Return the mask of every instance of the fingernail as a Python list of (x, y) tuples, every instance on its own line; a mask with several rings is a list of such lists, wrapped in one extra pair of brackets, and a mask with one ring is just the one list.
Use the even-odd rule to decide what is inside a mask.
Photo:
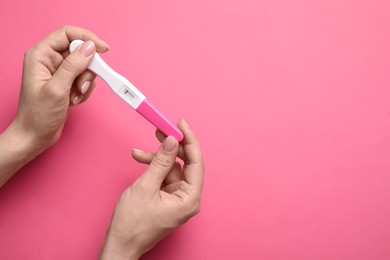
[(89, 81), (85, 81), (81, 87), (81, 93), (84, 94), (86, 93), (90, 86), (91, 82)]
[(132, 151), (135, 152), (141, 153), (145, 151), (135, 148), (133, 148)]
[(163, 150), (167, 152), (173, 151), (176, 147), (177, 146), (177, 142), (175, 138), (172, 136), (168, 136), (164, 141), (163, 146)]
[(73, 100), (73, 104), (76, 105), (81, 101), (82, 96), (78, 95), (76, 95)]
[(185, 128), (189, 128), (189, 127), (186, 121), (182, 118), (181, 120), (183, 124), (183, 126), (187, 127)]
[(95, 50), (95, 45), (92, 41), (88, 41), (86, 42), (81, 46), (80, 51), (85, 57), (87, 57), (91, 55), (92, 55), (92, 54)]
[(110, 50), (110, 47), (105, 41), (101, 40), (101, 42), (105, 45), (108, 50)]

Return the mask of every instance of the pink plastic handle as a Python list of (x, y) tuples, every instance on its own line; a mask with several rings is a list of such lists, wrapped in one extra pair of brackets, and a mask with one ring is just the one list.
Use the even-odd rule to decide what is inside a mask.
[(176, 138), (179, 142), (182, 141), (184, 137), (181, 131), (173, 124), (157, 109), (150, 103), (146, 99), (138, 106), (139, 107), (135, 110), (140, 114), (146, 119), (168, 136), (170, 135)]

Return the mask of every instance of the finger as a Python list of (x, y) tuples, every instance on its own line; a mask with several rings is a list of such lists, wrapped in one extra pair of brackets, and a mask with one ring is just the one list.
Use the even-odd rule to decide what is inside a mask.
[(167, 185), (184, 180), (184, 177), (181, 164), (177, 162), (175, 162), (172, 169), (168, 174), (165, 179), (166, 185)]
[(161, 145), (159, 149), (154, 156), (150, 164), (147, 169), (142, 176), (142, 177), (146, 184), (152, 188), (152, 189), (159, 190), (164, 180), (172, 168), (175, 162), (178, 149), (178, 142), (173, 136), (168, 136)]
[(58, 52), (62, 52), (68, 49), (71, 42), (76, 39), (80, 39), (84, 41), (88, 41), (88, 40), (92, 41), (96, 44), (96, 48), (98, 52), (105, 52), (109, 50), (109, 46), (92, 32), (88, 30), (79, 27), (67, 25), (60, 28), (50, 34), (44, 38), (41, 42), (49, 46), (54, 50)]
[(150, 164), (155, 154), (151, 152), (147, 152), (137, 149), (133, 149), (132, 152), (132, 156), (137, 162), (145, 164)]
[(63, 97), (66, 93), (69, 95), (70, 90), (75, 80), (80, 74), (84, 72), (91, 61), (96, 50), (95, 44), (91, 41), (87, 41), (80, 46), (72, 53), (66, 57), (61, 64), (48, 83), (47, 86), (52, 92), (58, 95)]
[(179, 190), (180, 189), (186, 188), (184, 186), (188, 185), (189, 184), (183, 181), (177, 181), (179, 182), (175, 182), (168, 185), (163, 188), (162, 190), (170, 194), (171, 194)]
[(179, 129), (183, 132), (184, 136), (183, 145), (186, 158), (184, 172), (184, 178), (189, 184), (193, 185), (197, 188), (200, 193), (203, 185), (204, 171), (204, 163), (202, 154), (199, 143), (195, 135), (189, 127), (187, 123), (181, 118), (178, 125)]
[[(160, 142), (164, 142), (162, 141), (165, 140), (166, 136), (161, 130), (157, 129), (156, 130), (155, 134), (157, 138)], [(185, 160), (185, 155), (184, 150), (182, 145), (180, 144), (178, 153), (178, 157), (182, 160), (185, 161), (186, 159)]]
[(81, 94), (78, 90), (73, 90), (73, 87), (72, 90), (72, 94), (75, 98), (76, 99), (71, 99), (71, 105), (78, 105), (83, 103), (89, 98), (96, 86), (96, 84), (95, 80), (93, 81), (92, 81), (91, 85), (88, 90), (85, 94)]
[(86, 101), (91, 96), (93, 92), (96, 87), (96, 82), (97, 81), (93, 80), (90, 87), (89, 88), (85, 94), (83, 94), (83, 97), (80, 103), (82, 103)]
[(157, 128), (155, 134), (157, 138), (160, 142), (163, 142), (167, 136), (160, 130), (158, 129)]
[[(179, 181), (184, 179), (184, 176), (182, 172), (182, 167), (180, 163), (176, 162), (175, 162), (173, 166), (173, 168), (168, 174), (164, 181), (166, 182), (166, 185), (175, 182)], [(150, 164), (152, 161), (155, 154), (151, 152), (147, 152), (137, 149), (133, 149), (132, 154), (132, 156), (137, 162), (145, 164)]]
[(24, 64), (31, 68), (37, 68), (36, 64), (42, 64), (45, 68), (49, 70), (51, 75), (53, 75), (62, 62), (63, 60), (63, 56), (59, 53), (53, 50), (42, 42), (39, 42), (34, 46), (28, 49), (25, 54), (24, 60)]
[(78, 91), (74, 90), (74, 91), (72, 90), (70, 95), (69, 104), (71, 106), (75, 106), (81, 103), (82, 99), (83, 99), (83, 95), (81, 95)]
[(46, 68), (48, 68), (52, 76), (54, 74), (60, 65), (63, 61), (64, 60), (63, 56), (59, 53), (53, 50), (49, 50), (47, 53), (47, 55), (43, 55), (37, 56), (40, 58), (36, 59), (41, 62)]
[(65, 49), (67, 50), (61, 52), (61, 54), (60, 54), (63, 58), (64, 59), (70, 54), (70, 50), (69, 49)]
[(91, 86), (92, 81), (96, 78), (96, 74), (88, 70), (86, 70), (78, 76), (74, 84), (75, 84), (78, 91), (80, 93), (83, 95), (85, 95)]

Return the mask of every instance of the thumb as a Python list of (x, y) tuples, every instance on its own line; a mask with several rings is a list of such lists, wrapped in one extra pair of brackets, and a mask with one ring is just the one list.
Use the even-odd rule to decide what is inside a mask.
[(179, 146), (177, 140), (172, 136), (168, 136), (163, 142), (158, 150), (154, 156), (150, 164), (147, 169), (143, 175), (144, 181), (146, 181), (152, 188), (159, 189), (164, 180), (172, 168), (175, 162), (178, 151)]
[(93, 58), (96, 51), (96, 45), (91, 41), (86, 41), (73, 52), (68, 55), (62, 62), (53, 76), (50, 80), (48, 84), (52, 90), (62, 94), (65, 92), (69, 93), (75, 79), (83, 72), (87, 69), (87, 67)]

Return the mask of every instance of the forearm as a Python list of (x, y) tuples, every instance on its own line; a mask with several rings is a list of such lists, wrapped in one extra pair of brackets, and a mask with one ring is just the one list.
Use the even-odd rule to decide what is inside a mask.
[(40, 154), (44, 149), (44, 148), (37, 147), (32, 145), (29, 139), (29, 136), (24, 134), (13, 122), (0, 136), (0, 187), (4, 185), (17, 171), (30, 161)]

